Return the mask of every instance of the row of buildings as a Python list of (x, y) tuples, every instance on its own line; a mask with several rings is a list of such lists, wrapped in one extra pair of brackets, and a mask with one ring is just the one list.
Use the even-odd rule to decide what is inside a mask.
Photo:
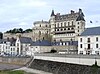
[(28, 34), (23, 35), (29, 36), (27, 37), (20, 36), (14, 37), (17, 39), (11, 38), (12, 39), (7, 38), (10, 37), (6, 35), (6, 39), (1, 39), (0, 42), (0, 51), (2, 56), (2, 54), (19, 55), (34, 55), (32, 54), (36, 52), (40, 53), (45, 52), (50, 52), (52, 50), (56, 50), (61, 53), (66, 52), (68, 54), (95, 54), (99, 55), (100, 53), (100, 36), (100, 27), (86, 28), (85, 27), (86, 24), (85, 23), (84, 14), (82, 10), (83, 9), (79, 9), (78, 13), (72, 10), (71, 10), (69, 14), (66, 14), (62, 15), (59, 13), (55, 14), (54, 10), (53, 9), (49, 20), (47, 21), (38, 21), (34, 22), (33, 32), (27, 35)]

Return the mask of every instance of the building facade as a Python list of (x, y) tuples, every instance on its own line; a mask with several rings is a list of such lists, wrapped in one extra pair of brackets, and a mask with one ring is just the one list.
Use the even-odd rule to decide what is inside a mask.
[(93, 54), (100, 55), (100, 27), (94, 27), (92, 28), (87, 28), (78, 38), (78, 54), (85, 54), (89, 55)]
[(70, 41), (72, 38), (73, 41), (77, 41), (77, 36), (79, 35), (84, 31), (85, 27), (85, 22), (84, 15), (81, 9), (80, 8), (78, 12), (76, 12), (72, 10), (71, 11), (69, 14), (60, 15), (60, 13), (57, 13), (55, 16), (54, 11), (52, 11), (50, 19), (51, 29), (51, 33), (53, 36), (53, 40), (60, 41)]
[(84, 15), (82, 11), (82, 9), (80, 9), (78, 10), (80, 11), (76, 12), (72, 10), (71, 11), (69, 14), (60, 15), (60, 13), (55, 14), (53, 9), (49, 20), (50, 21), (42, 21), (44, 20), (40, 21), (34, 22), (33, 32), (33, 36), (36, 42), (36, 40), (46, 39), (45, 38), (46, 35), (47, 37), (47, 34), (51, 35), (52, 39), (52, 41), (58, 41), (56, 42), (63, 41), (72, 41), (70, 40), (76, 41), (78, 40), (77, 37), (79, 35), (84, 31), (85, 27), (85, 22)]

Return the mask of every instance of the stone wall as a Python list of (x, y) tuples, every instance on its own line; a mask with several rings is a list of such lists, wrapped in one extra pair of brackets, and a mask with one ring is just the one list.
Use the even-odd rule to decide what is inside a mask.
[(19, 57), (21, 58), (17, 57), (0, 57), (0, 63), (4, 63), (13, 64), (20, 65), (24, 65), (28, 63), (26, 62), (28, 62), (32, 59), (28, 57), (29, 58)]
[(33, 41), (33, 32), (28, 32), (30, 33), (15, 33), (17, 34), (5, 33), (3, 34), (3, 38), (6, 39), (9, 37), (10, 38), (15, 37), (13, 38), (17, 38), (18, 35), (21, 35), (23, 37), (30, 37)]
[(84, 65), (73, 64), (67, 63), (58, 62), (50, 61), (45, 60), (35, 59), (32, 63), (30, 67), (31, 68), (41, 70), (55, 74), (100, 74), (100, 68), (95, 68), (90, 66)]

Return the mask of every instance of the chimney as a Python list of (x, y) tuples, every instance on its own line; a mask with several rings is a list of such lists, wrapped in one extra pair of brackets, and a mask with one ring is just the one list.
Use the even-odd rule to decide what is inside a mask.
[(82, 9), (79, 8), (79, 13), (82, 13)]
[(60, 16), (60, 13), (58, 13), (55, 15)]
[(71, 10), (71, 14), (75, 13), (73, 12), (75, 11)]

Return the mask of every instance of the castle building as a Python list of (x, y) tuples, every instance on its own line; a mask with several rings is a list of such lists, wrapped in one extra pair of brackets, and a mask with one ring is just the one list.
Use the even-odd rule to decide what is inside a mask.
[(54, 11), (52, 11), (50, 19), (51, 28), (51, 32), (53, 36), (53, 40), (60, 41), (69, 41), (74, 40), (72, 41), (77, 41), (77, 36), (79, 35), (84, 31), (85, 27), (85, 22), (84, 15), (81, 9), (79, 9), (79, 11), (75, 13), (72, 9), (70, 14), (59, 15), (61, 14), (59, 13), (58, 12), (55, 16)]
[(56, 42), (63, 41), (72, 41), (70, 40), (76, 41), (78, 40), (77, 37), (79, 35), (84, 31), (85, 27), (85, 22), (84, 15), (82, 11), (82, 9), (78, 9), (80, 10), (77, 12), (76, 12), (72, 10), (71, 11), (69, 14), (60, 15), (60, 13), (55, 14), (53, 9), (49, 20), (50, 21), (42, 21), (44, 20), (40, 21), (34, 22), (33, 35), (33, 36), (36, 42), (36, 40), (46, 39), (46, 36), (48, 36), (48, 34), (51, 35), (53, 43), (55, 40)]
[(51, 27), (48, 21), (45, 21), (41, 20), (43, 21), (38, 21), (34, 22), (33, 33), (33, 40), (35, 41), (39, 40), (43, 40), (46, 39), (44, 40), (48, 39), (49, 34), (50, 36)]

